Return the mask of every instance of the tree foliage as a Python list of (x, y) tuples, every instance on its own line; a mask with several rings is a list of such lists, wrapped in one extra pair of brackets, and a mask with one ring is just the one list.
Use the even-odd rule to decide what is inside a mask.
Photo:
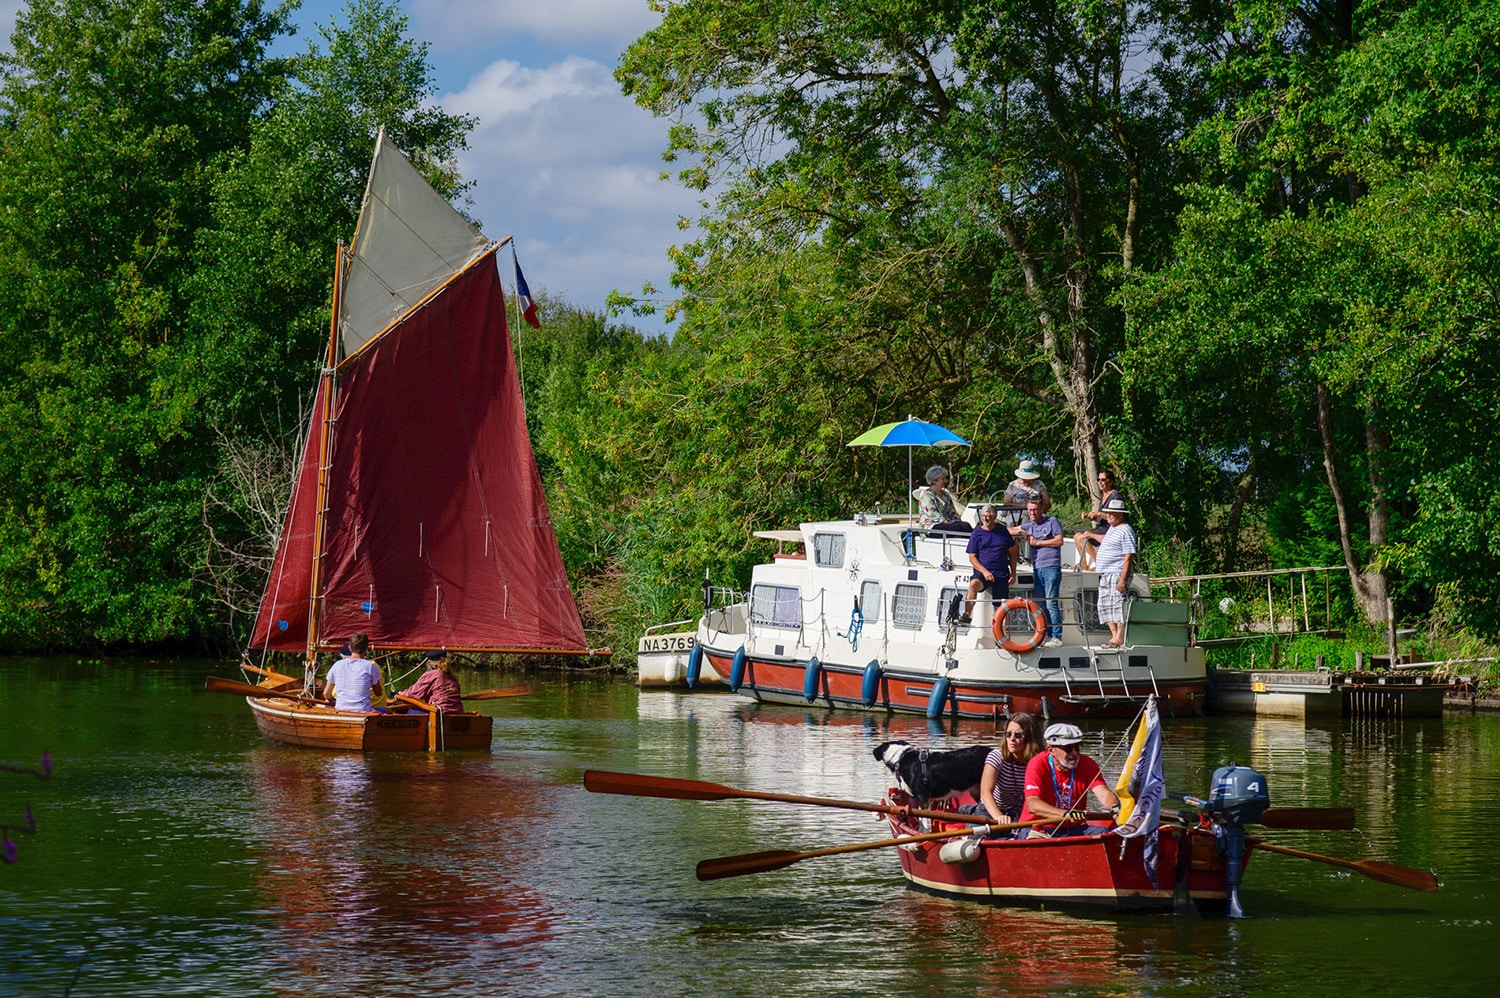
[(216, 619), (206, 591), (194, 585), (197, 554), (205, 549), (204, 494), (220, 458), (220, 442), (242, 433), (274, 438), (289, 431), (326, 332), (333, 241), (351, 231), (375, 132), (382, 122), (417, 151), (451, 193), (460, 187), (449, 164), (470, 123), (433, 108), (425, 48), (404, 39), (405, 21), (395, 7), (372, 0), (351, 3), (345, 25), (324, 31), (326, 47), (288, 61), (267, 55), (270, 42), (287, 30), (286, 5), (267, 11), (259, 0), (37, 0), (21, 13), (0, 83), (0, 458), (0, 647), (37, 648), (172, 642), (212, 634)]
[[(838, 346), (861, 367), (895, 347), (913, 390), (875, 399), (881, 409), (908, 410), (934, 387), (950, 399), (973, 388), (998, 386), (1068, 417), (1068, 450), (1092, 483), (1103, 443), (1101, 386), (1109, 377), (1105, 362), (1119, 347), (1123, 320), (1112, 295), (1125, 275), (1166, 251), (1176, 185), (1186, 164), (1173, 143), (1203, 111), (1191, 83), (1199, 72), (1184, 54), (1195, 42), (1168, 34), (1183, 12), (1175, 5), (1006, 0), (913, 4), (902, 1), (686, 0), (664, 6), (663, 22), (627, 50), (618, 74), (626, 92), (654, 113), (679, 117), (668, 158), (688, 158), (680, 177), (716, 195), (702, 239), (681, 253), (676, 281), (684, 293), (687, 327), (715, 328), (731, 283), (760, 263), (806, 252), (832, 282), (819, 289), (837, 301), (878, 306), (853, 316), (867, 326), (837, 327)], [(910, 282), (904, 300), (888, 283)], [(1021, 448), (1014, 432), (1001, 448)]]
[[(1066, 0), (677, 0), (623, 56), (617, 75), (626, 94), (674, 123), (666, 159), (705, 200), (692, 240), (674, 249), (677, 334), (658, 339), (543, 294), (543, 328), (514, 331), (530, 427), (562, 549), (589, 622), (623, 645), (644, 625), (690, 614), (702, 577), (737, 586), (769, 551), (751, 532), (909, 501), (908, 452), (846, 448), (863, 429), (914, 414), (974, 440), (973, 450), (912, 453), (913, 471), (944, 462), (965, 498), (998, 492), (1021, 455), (1050, 465), (1054, 497), (1089, 489), (1101, 463), (1118, 471), (1148, 545), (1181, 570), (1345, 562), (1366, 616), (1419, 615), (1483, 635), (1500, 635), (1493, 524), (1500, 255), (1500, 10), (1442, 0), (1245, 0), (1232, 4)], [(295, 59), (267, 55), (287, 19), (258, 0), (35, 0), (18, 18), (13, 53), (0, 64), (0, 648), (127, 646), (210, 638), (254, 590), (275, 531), (278, 468), (293, 451), (328, 331), (333, 241), (352, 231), (374, 136), (382, 124), (446, 196), (464, 198), (454, 160), (473, 121), (436, 107), (427, 53), (390, 2), (357, 0)]]

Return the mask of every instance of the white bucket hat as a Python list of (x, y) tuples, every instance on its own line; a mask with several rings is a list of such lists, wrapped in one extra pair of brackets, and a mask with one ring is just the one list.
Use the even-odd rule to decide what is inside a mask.
[(1025, 480), (1033, 480), (1041, 477), (1033, 461), (1027, 459), (1020, 462), (1014, 473), (1017, 478)]

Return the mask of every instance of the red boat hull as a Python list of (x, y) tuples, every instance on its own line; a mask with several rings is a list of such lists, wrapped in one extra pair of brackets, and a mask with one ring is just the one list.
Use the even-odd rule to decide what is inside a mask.
[[(1175, 905), (1180, 844), (1184, 836), (1191, 849), (1187, 870), (1188, 895), (1196, 907), (1213, 911), (1223, 911), (1229, 898), (1224, 857), (1217, 854), (1212, 832), (1162, 827), (1158, 832), (1157, 880), (1154, 885), (1143, 867), (1143, 839), (1122, 839), (1114, 835), (1024, 839), (986, 839), (979, 844), (979, 855), (967, 863), (946, 863), (940, 855), (944, 840), (915, 843), (896, 849), (909, 888), (941, 896), (1001, 905), (1082, 907), (1110, 911), (1172, 912)], [(897, 836), (919, 834), (922, 830), (892, 817), (891, 826)]]
[[(1204, 680), (1175, 683), (1158, 681), (1155, 686), (1135, 684), (1128, 688), (1117, 683), (1084, 687), (1075, 680), (1071, 689), (1061, 681), (1013, 682), (951, 682), (939, 716), (992, 720), (1019, 710), (1045, 717), (1132, 717), (1139, 712), (1143, 697), (1158, 692), (1166, 715), (1200, 715), (1205, 696)], [(879, 680), (873, 705), (865, 706), (863, 672), (828, 664), (820, 668), (812, 700), (806, 698), (806, 662), (766, 660), (748, 657), (741, 686), (734, 692), (767, 702), (840, 709), (929, 714), (936, 678), (929, 675), (883, 674)], [(734, 654), (704, 648), (705, 658), (726, 682), (731, 681)]]

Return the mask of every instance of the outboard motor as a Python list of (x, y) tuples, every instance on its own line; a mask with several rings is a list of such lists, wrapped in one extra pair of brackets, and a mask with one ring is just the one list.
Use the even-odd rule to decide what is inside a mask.
[(1239, 901), (1238, 890), (1242, 878), (1245, 843), (1244, 824), (1255, 822), (1269, 805), (1268, 785), (1265, 777), (1254, 770), (1232, 764), (1216, 770), (1213, 776), (1213, 788), (1208, 800), (1199, 805), (1213, 817), (1221, 845), (1226, 852), (1226, 880), (1229, 894), (1228, 915), (1234, 918), (1241, 918), (1245, 915)]

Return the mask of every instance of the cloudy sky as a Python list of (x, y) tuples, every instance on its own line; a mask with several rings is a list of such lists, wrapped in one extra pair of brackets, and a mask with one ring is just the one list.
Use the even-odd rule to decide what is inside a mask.
[[(670, 271), (665, 250), (684, 239), (676, 219), (695, 215), (693, 196), (675, 185), (658, 180), (667, 127), (620, 95), (611, 73), (625, 47), (657, 21), (644, 0), (398, 0), (408, 17), (411, 37), (428, 43), (439, 89), (438, 101), (449, 111), (473, 115), (478, 121), (459, 167), (474, 184), (472, 212), (492, 239), (514, 236), (524, 272), (534, 292), (544, 288), (580, 306), (602, 310), (611, 288), (633, 294), (647, 281), (665, 290)], [(346, 0), (305, 0), (296, 17), (301, 29), (290, 45), (299, 51), (319, 26), (340, 17)], [(0, 0), (0, 24), (6, 48), (20, 0)], [(661, 318), (621, 318), (648, 332), (664, 329)]]

